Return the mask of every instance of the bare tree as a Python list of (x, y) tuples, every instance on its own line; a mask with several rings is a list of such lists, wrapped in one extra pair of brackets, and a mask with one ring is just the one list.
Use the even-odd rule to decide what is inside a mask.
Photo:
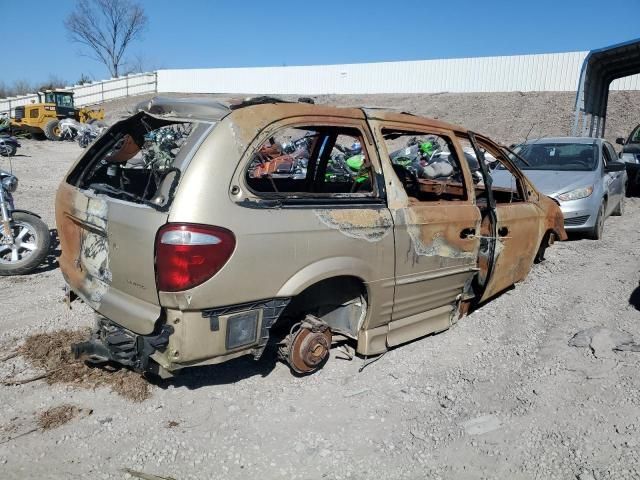
[(142, 6), (130, 0), (77, 0), (76, 8), (66, 19), (64, 23), (70, 35), (72, 40), (84, 46), (91, 51), (91, 57), (101, 62), (106, 66), (113, 77), (118, 77), (125, 62), (124, 57), (126, 51), (131, 42), (139, 39), (148, 22)]
[(66, 86), (67, 82), (56, 75), (50, 74), (48, 81), (41, 84), (37, 87), (37, 91), (52, 90), (63, 88)]

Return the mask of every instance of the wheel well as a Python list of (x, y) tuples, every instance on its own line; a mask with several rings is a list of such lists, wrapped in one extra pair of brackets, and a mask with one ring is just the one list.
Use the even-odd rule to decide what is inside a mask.
[(274, 326), (278, 330), (288, 330), (292, 324), (300, 321), (308, 314), (314, 315), (328, 324), (333, 332), (345, 334), (356, 339), (358, 330), (366, 315), (368, 302), (368, 292), (365, 284), (360, 278), (351, 276), (338, 276), (320, 281), (308, 287), (293, 298), (289, 304), (282, 313)]
[(539, 263), (543, 261), (546, 248), (549, 246), (549, 241), (551, 234), (558, 235), (553, 229), (548, 229), (544, 234), (540, 243), (539, 248), (534, 259), (534, 263)]

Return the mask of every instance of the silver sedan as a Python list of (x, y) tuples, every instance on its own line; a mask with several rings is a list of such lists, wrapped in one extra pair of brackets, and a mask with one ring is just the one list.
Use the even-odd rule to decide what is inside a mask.
[[(522, 158), (515, 160), (525, 174), (541, 192), (551, 197), (559, 204), (564, 215), (564, 224), (566, 232), (582, 232), (594, 239), (600, 239), (603, 233), (604, 221), (610, 215), (622, 215), (624, 208), (625, 189), (627, 181), (627, 176), (624, 163), (618, 161), (618, 157), (612, 145), (603, 139), (580, 137), (558, 137), (530, 140), (518, 146), (513, 150)], [(492, 172), (494, 186), (511, 187), (507, 184), (513, 179), (506, 171), (498, 169)]]

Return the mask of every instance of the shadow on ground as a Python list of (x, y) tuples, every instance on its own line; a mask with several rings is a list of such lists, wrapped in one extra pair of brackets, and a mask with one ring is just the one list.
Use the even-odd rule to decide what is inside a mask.
[(166, 380), (152, 377), (148, 379), (158, 387), (165, 389), (171, 385), (175, 387), (184, 387), (191, 390), (209, 386), (232, 384), (242, 380), (256, 376), (266, 377), (274, 370), (278, 361), (276, 348), (267, 348), (261, 358), (257, 361), (251, 356), (246, 356), (231, 360), (221, 364), (188, 368), (174, 377)]
[(634, 289), (630, 296), (629, 300), (629, 304), (633, 306), (635, 309), (640, 311), (640, 285)]
[(61, 253), (59, 239), (57, 229), (49, 229), (51, 240), (49, 251), (42, 264), (29, 274), (30, 275), (42, 273), (54, 270), (59, 267), (58, 260), (57, 260)]

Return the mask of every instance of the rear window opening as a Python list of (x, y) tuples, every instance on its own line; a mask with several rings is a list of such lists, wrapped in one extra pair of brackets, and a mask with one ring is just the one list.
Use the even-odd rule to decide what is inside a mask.
[(189, 149), (184, 146), (193, 143), (194, 132), (197, 128), (198, 123), (160, 119), (141, 112), (126, 120), (115, 125), (92, 146), (68, 178), (67, 182), (82, 189), (135, 203), (146, 204), (157, 209), (164, 209), (169, 205), (180, 177), (182, 164)]

